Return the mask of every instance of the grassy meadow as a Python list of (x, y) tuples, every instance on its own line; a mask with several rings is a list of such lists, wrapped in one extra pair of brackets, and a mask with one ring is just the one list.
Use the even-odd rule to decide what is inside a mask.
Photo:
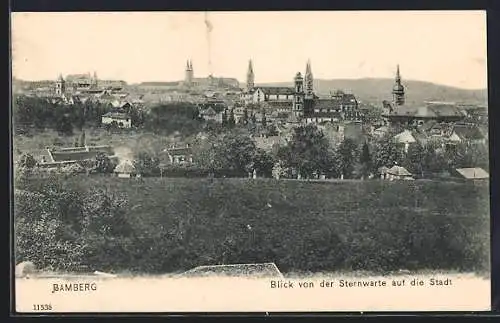
[[(417, 181), (408, 182), (362, 181), (316, 183), (301, 181), (280, 181), (272, 179), (211, 179), (155, 178), (129, 179), (100, 176), (75, 176), (64, 179), (64, 186), (81, 191), (99, 188), (109, 193), (122, 196), (127, 202), (123, 209), (125, 220), (133, 226), (133, 245), (100, 259), (106, 259), (106, 263), (92, 264), (96, 270), (126, 271), (146, 273), (180, 272), (202, 265), (241, 263), (274, 262), (283, 273), (366, 271), (372, 273), (387, 273), (404, 269), (412, 271), (431, 270), (478, 272), (489, 270), (489, 191), (487, 184)], [(32, 178), (31, 182), (42, 181)]]

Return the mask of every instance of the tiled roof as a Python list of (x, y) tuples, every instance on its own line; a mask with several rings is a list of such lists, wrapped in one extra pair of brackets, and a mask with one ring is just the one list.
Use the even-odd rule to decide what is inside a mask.
[(132, 161), (128, 160), (124, 160), (117, 165), (114, 170), (115, 173), (123, 173), (127, 174), (134, 173), (136, 169)]
[(219, 102), (210, 102), (198, 104), (201, 111), (211, 108), (217, 113), (219, 113), (225, 110), (227, 106), (223, 101)]
[(131, 117), (129, 115), (125, 113), (115, 112), (109, 112), (105, 114), (104, 113), (103, 117), (109, 117), (115, 119), (127, 119)]
[(422, 118), (433, 118), (433, 119), (441, 117), (463, 117), (463, 115), (460, 111), (459, 108), (453, 105), (443, 104), (433, 104), (415, 108), (416, 107), (412, 107), (404, 106), (395, 108), (388, 116), (412, 116)]
[(294, 88), (290, 87), (259, 87), (256, 89), (261, 89), (265, 94), (270, 95), (293, 95), (295, 92)]
[(335, 112), (335, 111), (333, 112), (313, 112), (304, 116), (307, 118), (341, 118), (341, 113), (339, 112)]
[(413, 143), (417, 141), (409, 130), (406, 130), (394, 136), (394, 139), (399, 143)]
[(487, 172), (481, 168), (460, 168), (455, 170), (465, 178), (470, 179), (485, 179), (489, 178), (489, 176), (488, 172)]
[(169, 155), (173, 155), (182, 156), (191, 155), (192, 153), (192, 149), (189, 147), (180, 147), (176, 148), (169, 148), (167, 151)]
[(399, 176), (411, 176), (412, 174), (407, 170), (404, 167), (395, 165), (396, 166), (394, 166), (386, 171), (389, 174)]

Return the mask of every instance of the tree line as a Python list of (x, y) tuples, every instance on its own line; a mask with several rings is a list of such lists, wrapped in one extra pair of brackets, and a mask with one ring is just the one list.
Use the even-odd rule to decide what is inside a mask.
[[(403, 166), (416, 177), (422, 178), (464, 167), (479, 167), (489, 170), (488, 149), (486, 145), (464, 144), (448, 147), (444, 147), (438, 142), (431, 141), (425, 144), (416, 143), (409, 146), (407, 151), (393, 139), (393, 133), (386, 134), (383, 138), (369, 140), (359, 143), (348, 137), (337, 143), (331, 142), (317, 126), (310, 124), (295, 128), (290, 140), (284, 145), (277, 144), (266, 150), (258, 147), (254, 138), (243, 128), (238, 128), (222, 133), (211, 133), (204, 139), (197, 139), (192, 146), (194, 164), (182, 166), (168, 166), (171, 171), (181, 168), (206, 175), (223, 174), (240, 177), (251, 176), (254, 171), (260, 177), (303, 178), (317, 178), (323, 175), (328, 178), (366, 178), (376, 176), (381, 167)], [(142, 152), (136, 155), (137, 166), (146, 174), (153, 176), (160, 173), (160, 160), (155, 152)]]

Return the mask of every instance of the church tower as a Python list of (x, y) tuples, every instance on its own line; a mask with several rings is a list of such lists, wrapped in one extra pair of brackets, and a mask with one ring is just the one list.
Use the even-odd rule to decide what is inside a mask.
[(255, 85), (254, 80), (255, 80), (253, 68), (252, 60), (249, 60), (249, 62), (247, 74), (247, 91), (250, 92), (252, 91)]
[(188, 60), (186, 64), (185, 77), (185, 83), (187, 86), (191, 86), (193, 82), (193, 74), (194, 76), (193, 68), (191, 60)]
[(66, 90), (65, 85), (65, 81), (61, 74), (60, 74), (56, 81), (56, 87), (55, 92), (57, 96), (62, 96), (65, 92)]
[(304, 78), (305, 88), (305, 98), (308, 99), (313, 99), (314, 97), (313, 78), (313, 77), (310, 60), (307, 61), (305, 76)]
[(294, 87), (293, 108), (293, 115), (297, 117), (302, 117), (303, 113), (304, 97), (304, 80), (300, 72), (297, 72), (297, 73), (294, 79)]
[(97, 73), (98, 72), (94, 71), (92, 81), (92, 86), (95, 88), (99, 87), (98, 86), (98, 80)]
[(393, 95), (393, 103), (395, 106), (399, 106), (404, 105), (405, 101), (405, 91), (404, 87), (401, 82), (400, 70), (399, 69), (399, 65), (398, 63), (396, 73), (395, 82), (392, 93)]

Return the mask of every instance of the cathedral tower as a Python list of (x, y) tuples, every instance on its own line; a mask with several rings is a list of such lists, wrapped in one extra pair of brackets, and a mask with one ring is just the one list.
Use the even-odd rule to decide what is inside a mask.
[(61, 74), (60, 74), (56, 81), (56, 87), (55, 92), (57, 96), (62, 96), (65, 92), (66, 90), (65, 85), (65, 81)]
[(393, 95), (393, 103), (395, 106), (399, 106), (404, 105), (405, 101), (405, 91), (404, 87), (401, 82), (401, 78), (400, 74), (399, 65), (397, 65), (397, 69), (396, 73), (395, 82), (392, 93)]
[(247, 91), (249, 92), (253, 89), (255, 85), (254, 80), (255, 80), (253, 68), (252, 60), (249, 60), (249, 62), (247, 74)]
[(305, 88), (305, 98), (308, 99), (313, 99), (314, 95), (313, 80), (313, 75), (312, 73), (310, 60), (307, 61), (305, 76), (304, 78)]
[(185, 83), (187, 86), (191, 86), (193, 82), (193, 77), (194, 75), (193, 68), (191, 60), (188, 60), (186, 64), (185, 77)]
[(294, 79), (294, 88), (293, 109), (293, 115), (297, 117), (301, 117), (303, 115), (304, 93), (304, 80), (300, 72), (297, 72), (297, 73)]

